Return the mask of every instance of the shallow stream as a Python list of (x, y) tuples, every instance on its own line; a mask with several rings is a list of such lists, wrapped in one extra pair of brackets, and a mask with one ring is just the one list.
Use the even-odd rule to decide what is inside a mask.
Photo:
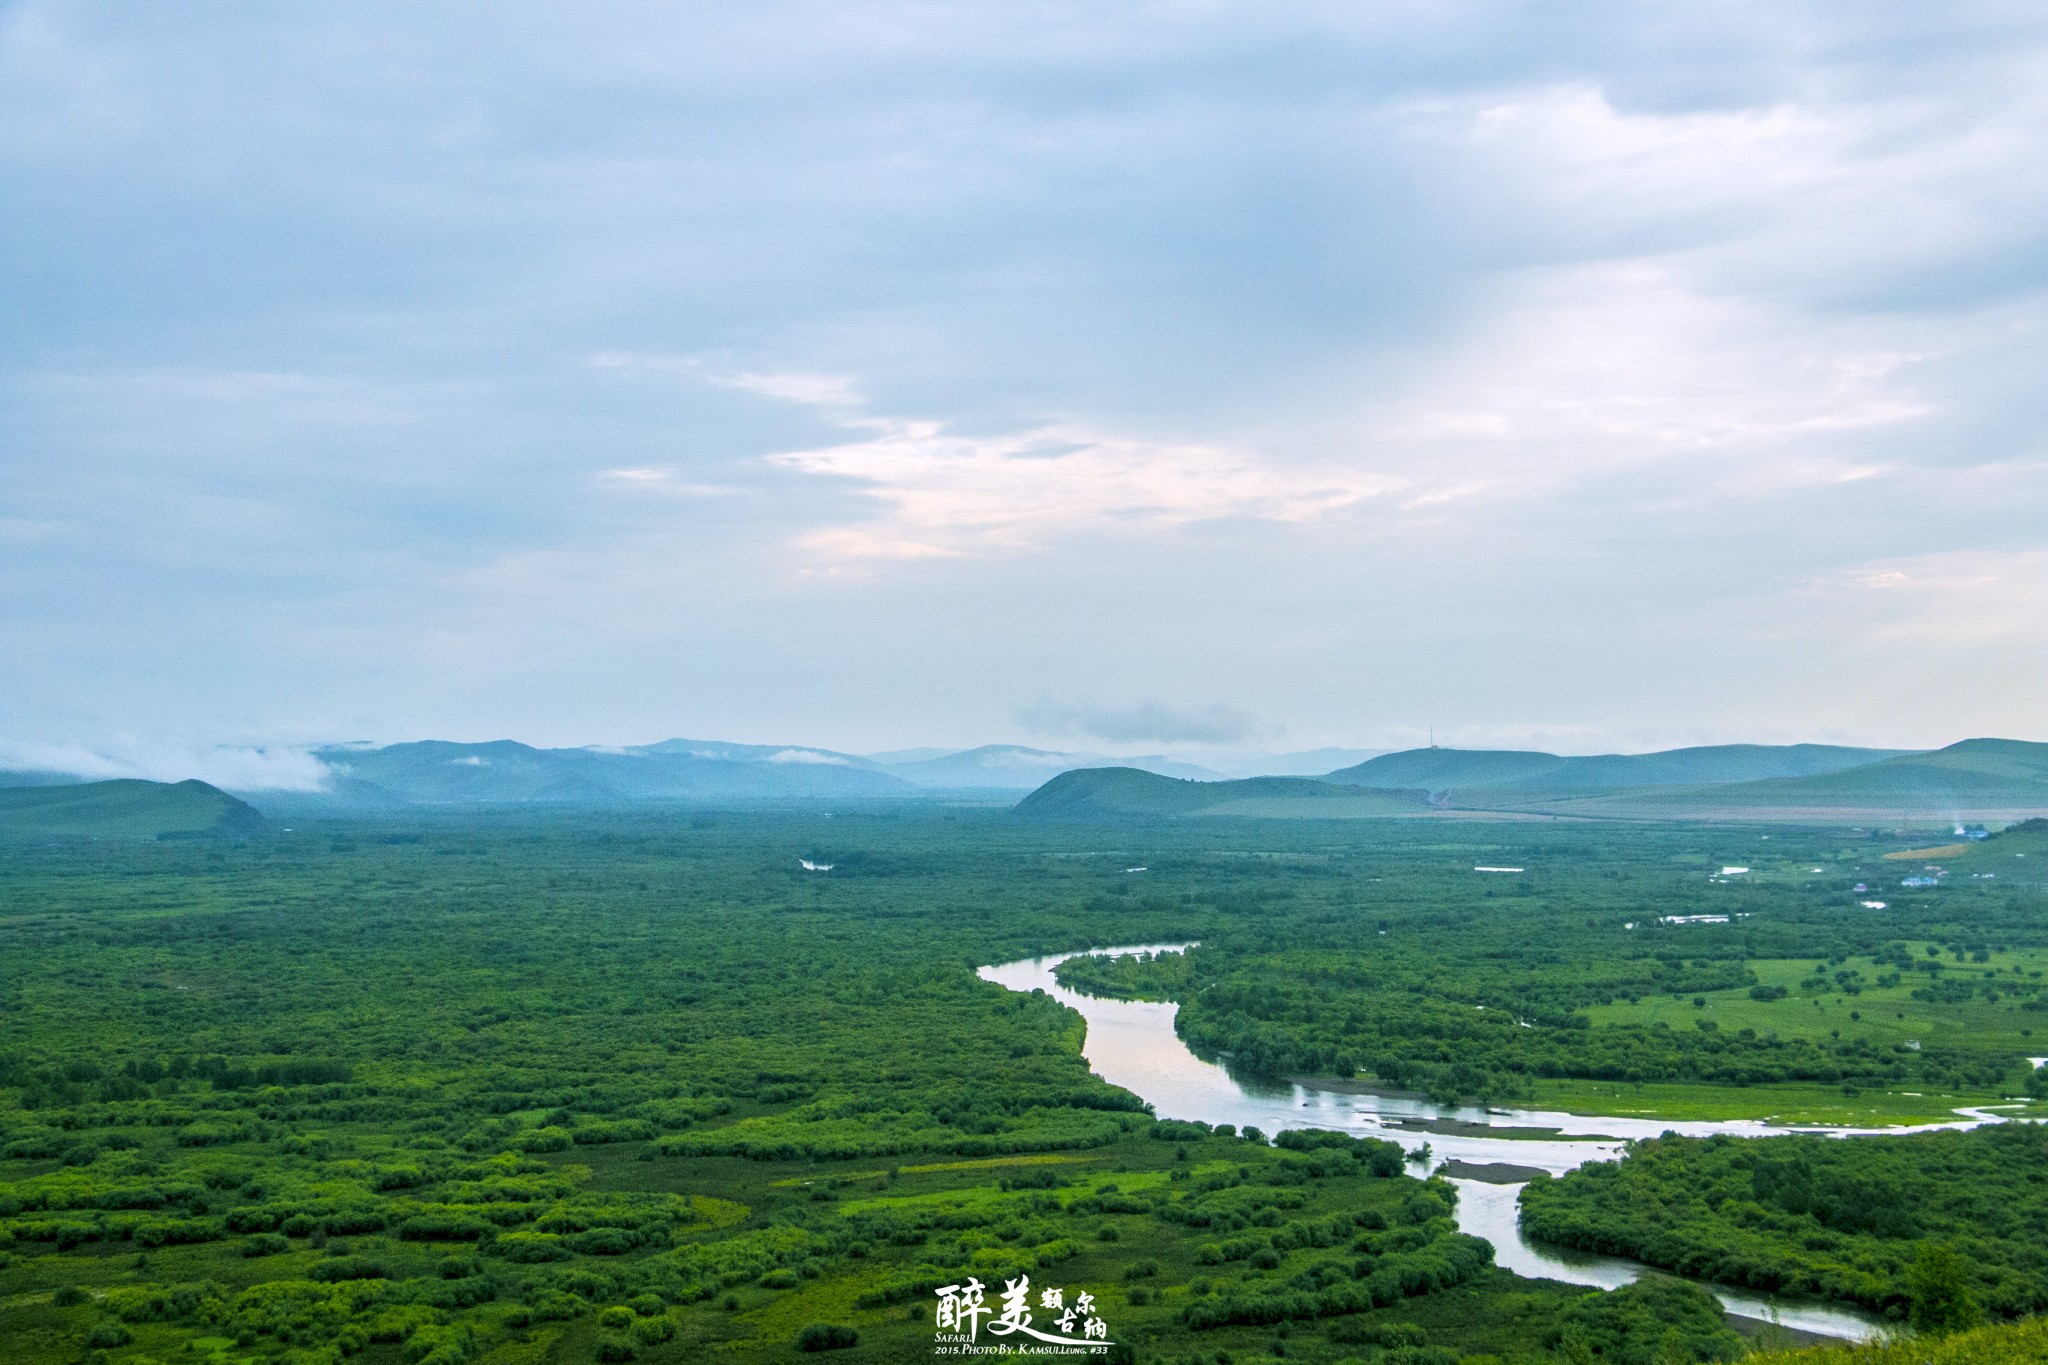
[[(1152, 1103), (1157, 1117), (1256, 1127), (1270, 1135), (1289, 1128), (1332, 1129), (1394, 1141), (1413, 1152), (1427, 1145), (1431, 1171), (1449, 1162), (1504, 1163), (1562, 1174), (1588, 1161), (1616, 1158), (1623, 1140), (1671, 1131), (1696, 1136), (1723, 1133), (1758, 1136), (1787, 1131), (1753, 1120), (1718, 1122), (1595, 1117), (1539, 1111), (1447, 1107), (1420, 1100), (1234, 1077), (1221, 1065), (1195, 1057), (1173, 1028), (1178, 1005), (1087, 996), (1060, 985), (1053, 968), (1073, 953), (985, 966), (979, 976), (1016, 991), (1042, 990), (1082, 1014), (1088, 1023), (1084, 1054), (1096, 1074)], [(1492, 1242), (1498, 1264), (1521, 1275), (1612, 1288), (1628, 1283), (1647, 1268), (1634, 1261), (1530, 1242), (1518, 1228), (1517, 1199), (1523, 1186), (1454, 1178), (1460, 1196), (1457, 1217), (1461, 1230)], [(1767, 1299), (1748, 1292), (1709, 1284), (1730, 1311), (1832, 1336), (1862, 1339), (1876, 1329), (1879, 1320), (1852, 1307)], [(1398, 1125), (1448, 1119), (1503, 1128), (1555, 1128), (1556, 1136), (1502, 1137), (1426, 1132)], [(1996, 1121), (1996, 1115), (1961, 1110), (1955, 1123), (1875, 1130), (1802, 1128), (1835, 1136), (1918, 1131)], [(1190, 944), (1158, 944), (1091, 950), (1106, 956), (1181, 951)]]

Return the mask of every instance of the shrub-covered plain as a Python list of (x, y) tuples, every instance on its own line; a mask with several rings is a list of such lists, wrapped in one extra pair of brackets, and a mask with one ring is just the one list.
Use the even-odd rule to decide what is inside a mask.
[[(1204, 941), (1188, 964), (1079, 964), (1115, 987), (1218, 992), (1191, 1014), (1257, 1068), (1368, 1071), (1448, 1093), (1513, 1093), (1553, 1058), (1641, 1058), (1657, 1023), (1589, 1024), (1587, 1002), (1746, 989), (1751, 959), (1905, 954), (1929, 983), (1984, 977), (2016, 1042), (2040, 993), (2014, 955), (2031, 946), (2029, 887), (1949, 888), (1876, 917), (1854, 914), (1831, 883), (1718, 886), (1699, 871), (1734, 836), (1444, 824), (1058, 828), (978, 811), (461, 819), (298, 826), (235, 844), (13, 846), (0, 867), (0, 1357), (8, 1361), (483, 1361), (901, 1360), (930, 1353), (935, 1290), (975, 1279), (996, 1303), (1006, 1283), (1090, 1293), (1120, 1350), (1146, 1360), (1545, 1361), (1581, 1348), (1620, 1361), (1648, 1341), (1707, 1360), (1731, 1349), (1685, 1287), (1607, 1296), (1509, 1276), (1452, 1224), (1452, 1188), (1413, 1178), (1385, 1144), (1294, 1138), (1282, 1147), (1156, 1117), (1087, 1070), (1079, 1018), (1042, 995), (1016, 995), (975, 978), (978, 963), (1124, 942)], [(1853, 1079), (1877, 1086), (2013, 1087), (2019, 1055), (1998, 1036), (1880, 1057)], [(1833, 1037), (1800, 1049), (1761, 1030), (1736, 1053), (1767, 1077), (1841, 1062)], [(1470, 865), (1509, 856), (1546, 870), (1511, 889), (1474, 879)], [(1735, 904), (1748, 919), (1648, 928), (1641, 905), (1673, 914)], [(1751, 1077), (1708, 1070), (1700, 1080), (1738, 1092)]]

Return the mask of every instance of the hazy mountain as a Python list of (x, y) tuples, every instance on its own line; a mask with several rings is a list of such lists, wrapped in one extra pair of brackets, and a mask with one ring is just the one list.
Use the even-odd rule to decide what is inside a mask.
[(1633, 755), (1564, 756), (1532, 751), (1427, 748), (1388, 754), (1328, 774), (1327, 781), (1358, 786), (1468, 792), (1510, 789), (1615, 789), (1723, 784), (1825, 775), (1912, 755), (1909, 751), (1804, 744), (1785, 746), (1739, 745), (1704, 746)]
[(53, 838), (152, 839), (234, 837), (252, 833), (263, 825), (263, 818), (253, 807), (203, 782), (192, 780), (169, 784), (130, 778), (98, 782), (0, 788), (0, 838)]
[(1087, 768), (1122, 767), (1195, 780), (1214, 780), (1224, 776), (1208, 769), (1162, 756), (1125, 757), (1057, 752), (1012, 745), (991, 745), (925, 759), (887, 764), (886, 771), (919, 786), (929, 788), (1030, 790), (1063, 772)]
[(1681, 791), (1646, 793), (1642, 799), (1668, 806), (1690, 805), (1735, 808), (1837, 809), (1866, 811), (1874, 815), (1966, 813), (1983, 810), (2048, 810), (2048, 744), (1989, 738), (1965, 740), (1939, 750), (1904, 755), (1837, 771)]
[[(683, 739), (625, 749), (587, 748), (543, 749), (505, 740), (476, 744), (424, 741), (369, 748), (326, 749), (316, 753), (335, 775), (333, 799), (342, 806), (388, 798), (407, 803), (471, 805), (523, 804), (608, 805), (648, 802), (865, 798), (907, 794), (913, 787), (856, 757), (800, 747), (732, 745)], [(279, 807), (304, 806), (304, 797), (286, 797)]]
[(1205, 766), (1231, 777), (1265, 775), (1302, 776), (1323, 776), (1337, 769), (1354, 766), (1389, 751), (1377, 749), (1361, 749), (1338, 747), (1324, 747), (1316, 749), (1273, 754), (1251, 753), (1194, 754)]
[(755, 745), (685, 739), (672, 739), (654, 744), (611, 750), (592, 748), (590, 752), (615, 752), (639, 755), (675, 756), (745, 762), (812, 763), (863, 768), (880, 768), (879, 764), (867, 757), (800, 745)]
[(1420, 793), (1368, 792), (1307, 778), (1278, 776), (1214, 781), (1182, 780), (1127, 767), (1074, 770), (1056, 776), (1023, 799), (1015, 809), (1020, 815), (1057, 818), (1090, 818), (1211, 814), (1282, 818), (1354, 818), (1366, 815), (1416, 814), (1427, 809)]
[(82, 776), (47, 770), (0, 770), (0, 789), (22, 787), (76, 785), (88, 780)]

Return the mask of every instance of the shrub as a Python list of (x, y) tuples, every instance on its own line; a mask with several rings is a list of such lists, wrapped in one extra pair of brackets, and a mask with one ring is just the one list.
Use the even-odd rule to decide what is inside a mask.
[(636, 1321), (631, 1330), (631, 1334), (636, 1342), (645, 1345), (653, 1345), (668, 1341), (675, 1335), (676, 1328), (673, 1319), (665, 1315), (646, 1318)]
[(598, 1340), (596, 1351), (597, 1361), (610, 1365), (633, 1360), (636, 1354), (633, 1344), (629, 1341), (621, 1338), (605, 1337)]
[(292, 1249), (290, 1239), (275, 1233), (261, 1233), (249, 1237), (244, 1240), (241, 1247), (241, 1254), (246, 1258), (256, 1258), (288, 1252)]
[(575, 1295), (554, 1289), (541, 1289), (533, 1292), (529, 1297), (529, 1307), (532, 1318), (537, 1321), (569, 1320), (578, 1317), (589, 1310), (589, 1305)]
[(397, 1229), (399, 1236), (407, 1240), (425, 1241), (432, 1240), (474, 1241), (495, 1232), (495, 1226), (486, 1220), (461, 1214), (443, 1212), (419, 1215), (405, 1220)]
[(342, 1281), (387, 1278), (387, 1272), (381, 1265), (366, 1257), (347, 1255), (321, 1261), (307, 1272), (308, 1278), (316, 1281), (333, 1283)]
[(89, 1349), (113, 1349), (129, 1344), (134, 1338), (126, 1326), (117, 1319), (104, 1319), (94, 1324), (87, 1335), (85, 1343)]
[(89, 1296), (84, 1289), (75, 1285), (65, 1285), (56, 1290), (52, 1296), (52, 1304), (57, 1307), (69, 1307), (84, 1303)]
[(797, 1336), (798, 1349), (805, 1352), (816, 1352), (851, 1348), (859, 1345), (859, 1335), (856, 1329), (845, 1325), (814, 1322), (805, 1326)]
[(557, 1127), (544, 1127), (522, 1134), (514, 1140), (514, 1146), (519, 1150), (529, 1153), (559, 1152), (568, 1150), (573, 1145), (573, 1138), (568, 1130)]
[(588, 1255), (601, 1256), (623, 1255), (631, 1251), (639, 1241), (634, 1233), (626, 1229), (603, 1227), (591, 1229), (568, 1238), (566, 1243), (573, 1251)]
[(529, 1232), (513, 1232), (499, 1237), (489, 1249), (495, 1254), (514, 1263), (531, 1264), (570, 1259), (572, 1254), (561, 1237), (552, 1234)]

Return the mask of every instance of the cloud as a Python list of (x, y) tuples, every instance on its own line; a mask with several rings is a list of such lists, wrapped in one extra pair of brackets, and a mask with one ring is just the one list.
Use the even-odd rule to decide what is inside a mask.
[(684, 696), (693, 732), (882, 749), (1002, 730), (1019, 697), (1221, 697), (1332, 743), (1400, 725), (1722, 737), (1857, 730), (1864, 738), (2048, 726), (2028, 560), (2048, 550), (2041, 375), (2048, 367), (2047, 10), (1994, 0), (1920, 6), (1611, 7), (1584, 24), (1489, 0), (1400, 7), (1059, 5), (498, 5), (487, 29), (433, 6), (123, 9), (21, 0), (0, 21), (0, 197), (48, 208), (8, 219), (0, 269), (9, 333), (0, 386), (0, 732), (50, 742), (136, 731), (212, 737), (504, 733), (568, 744), (675, 733)]
[(2038, 655), (2048, 655), (2042, 637), (2042, 623), (2048, 620), (2048, 550), (1972, 550), (1870, 560), (1814, 579), (1786, 595), (1784, 606), (1797, 612), (1795, 619), (1811, 621), (1818, 614), (1856, 622), (1871, 643), (1881, 647), (1934, 648), (2008, 641)]
[(331, 777), (328, 767), (306, 750), (297, 748), (195, 744), (182, 745), (157, 739), (125, 737), (95, 745), (45, 744), (0, 740), (0, 769), (61, 774), (91, 780), (137, 778), (163, 782), (197, 779), (230, 791), (313, 791), (325, 789)]
[(729, 497), (745, 491), (733, 485), (688, 481), (674, 469), (655, 467), (637, 467), (600, 470), (598, 477), (604, 484), (615, 488), (687, 498)]
[(1128, 707), (1104, 707), (1091, 702), (1059, 702), (1047, 697), (1017, 710), (1016, 721), (1032, 733), (1066, 736), (1083, 736), (1114, 743), (1223, 744), (1243, 742), (1261, 737), (1265, 732), (1252, 715), (1243, 710), (1220, 703), (1196, 710), (1177, 710), (1150, 700)]
[(812, 750), (791, 748), (778, 751), (768, 756), (766, 761), (774, 763), (793, 764), (811, 764), (845, 766), (849, 761), (843, 757)]
[(1298, 469), (1265, 461), (1247, 452), (1209, 445), (1171, 444), (1102, 434), (1085, 427), (1054, 425), (1004, 437), (957, 434), (941, 422), (867, 419), (879, 434), (855, 443), (770, 455), (767, 464), (814, 476), (851, 481), (882, 506), (881, 516), (806, 533), (800, 543), (826, 557), (924, 557), (1021, 550), (1080, 532), (1141, 532), (1229, 518), (1305, 523), (1404, 487), (1403, 479), (1332, 467)]
[(857, 408), (865, 402), (853, 378), (848, 376), (795, 373), (742, 373), (721, 375), (706, 374), (707, 381), (716, 385), (810, 406), (825, 408)]

